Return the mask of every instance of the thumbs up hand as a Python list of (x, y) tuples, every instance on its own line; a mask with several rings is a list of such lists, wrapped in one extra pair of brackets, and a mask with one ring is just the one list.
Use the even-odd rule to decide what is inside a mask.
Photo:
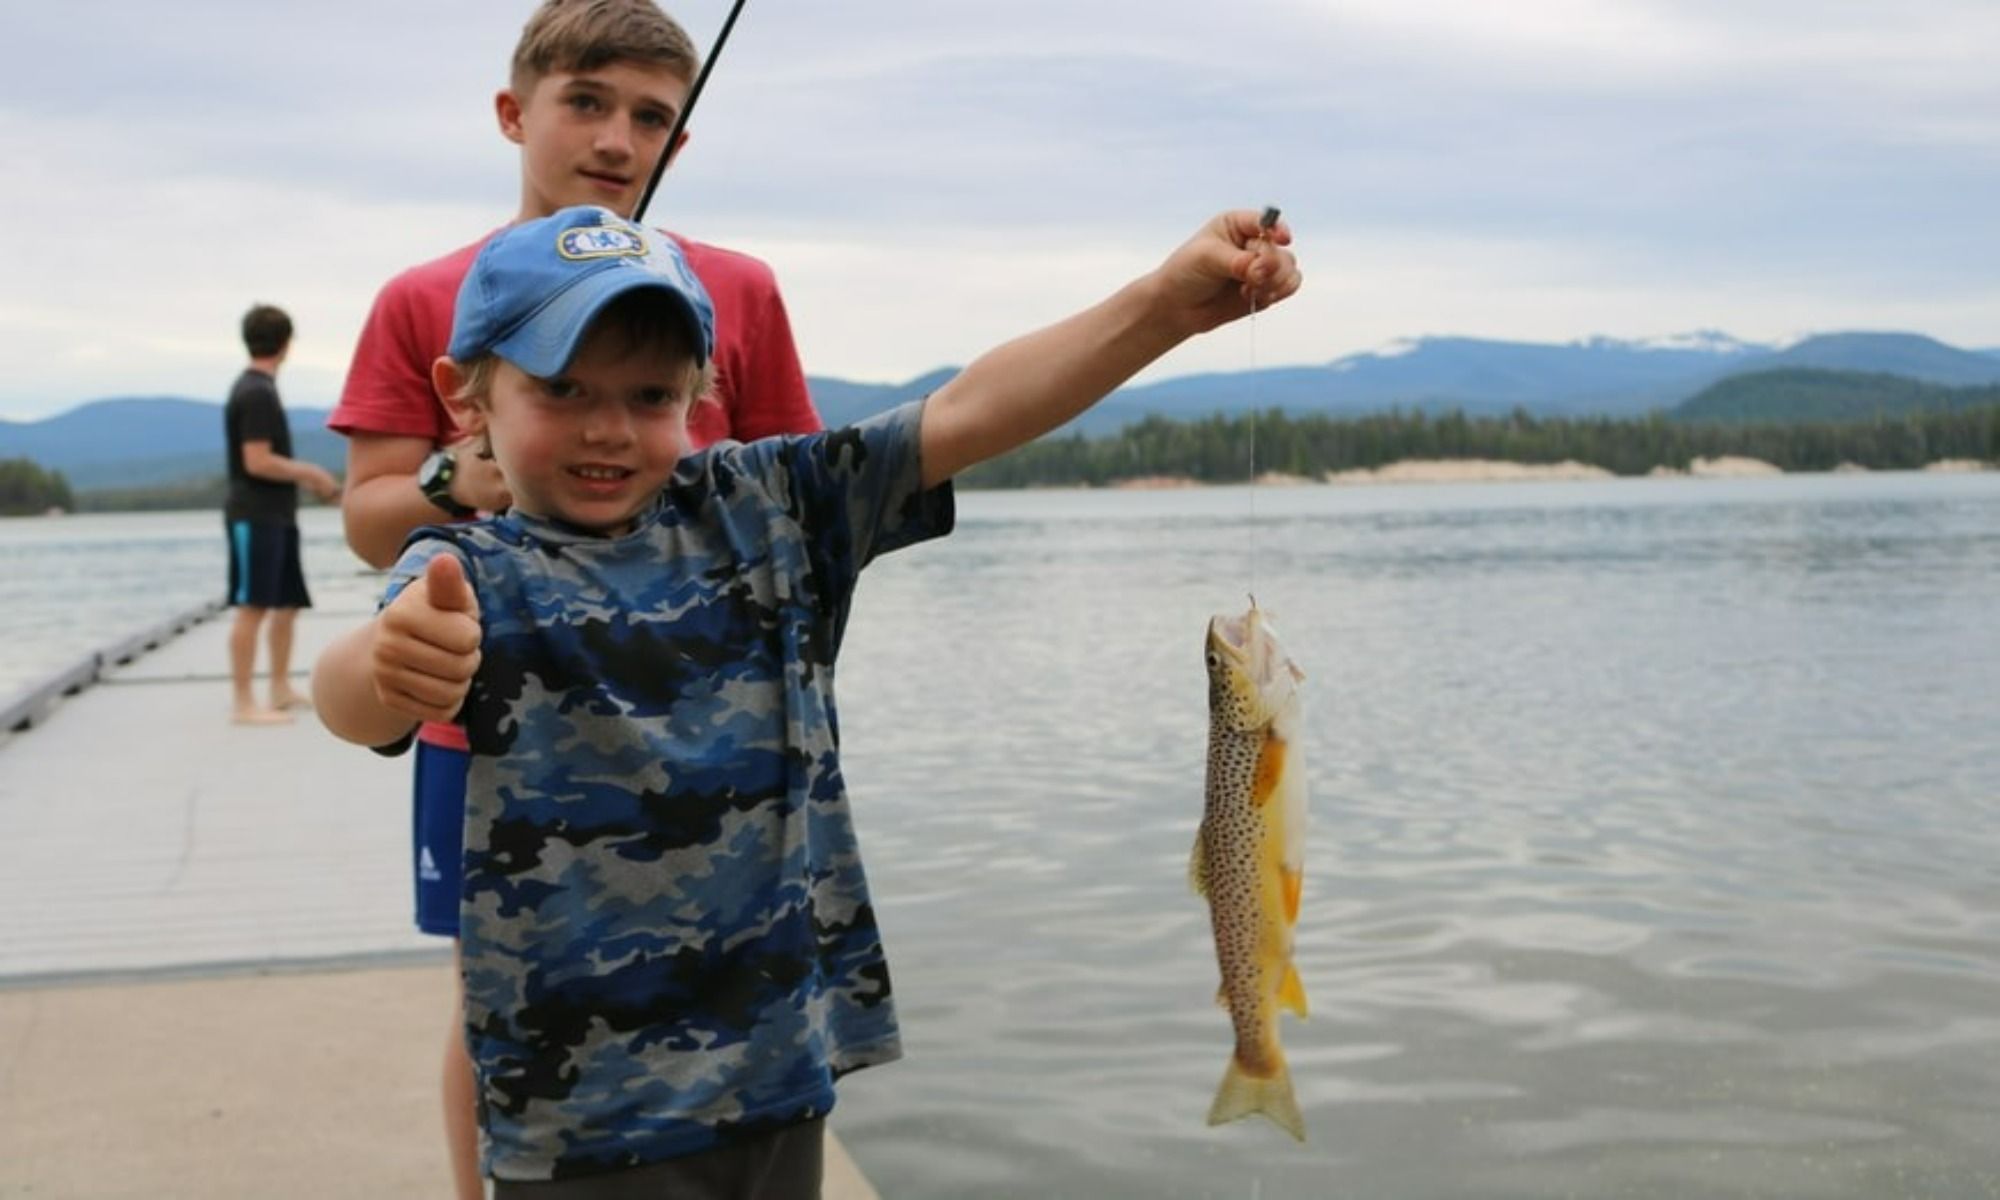
[(424, 576), (412, 586), (424, 589), (429, 607), (442, 611), (468, 614), (476, 623), (478, 616), (476, 597), (465, 575), (463, 563), (456, 555), (446, 553), (433, 558), (427, 563)]
[(376, 620), (371, 666), (376, 697), (391, 710), (423, 721), (450, 722), (456, 717), (480, 661), (481, 628), (476, 598), (458, 556), (444, 552), (428, 562), (423, 576), (409, 584)]

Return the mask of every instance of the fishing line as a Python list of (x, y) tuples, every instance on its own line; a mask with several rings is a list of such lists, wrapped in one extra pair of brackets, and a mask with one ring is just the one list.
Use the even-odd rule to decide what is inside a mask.
[(1257, 581), (1257, 565), (1261, 557), (1260, 528), (1257, 511), (1256, 433), (1257, 421), (1257, 407), (1261, 399), (1257, 378), (1256, 330), (1257, 320), (1257, 306), (1253, 295), (1248, 322), (1249, 391), (1250, 401), (1247, 425), (1248, 431), (1248, 479), (1249, 495), (1248, 506), (1250, 563), (1249, 568), (1249, 590), (1253, 608)]
[[(1253, 290), (1247, 322), (1249, 368), (1248, 459), (1249, 490), (1250, 558), (1249, 581), (1253, 607), (1258, 562), (1261, 557), (1260, 523), (1257, 512), (1257, 472), (1256, 443), (1258, 410), (1261, 400), (1256, 336), (1259, 307)], [(1280, 217), (1280, 208), (1266, 205), (1259, 217), (1260, 231), (1270, 231)], [(1266, 245), (1265, 239), (1261, 236), (1251, 242), (1253, 246)]]
[(746, 1), (735, 0), (714, 45), (698, 70), (687, 100), (677, 117), (631, 219), (634, 224), (641, 223), (648, 206), (660, 183), (669, 162), (712, 70)]

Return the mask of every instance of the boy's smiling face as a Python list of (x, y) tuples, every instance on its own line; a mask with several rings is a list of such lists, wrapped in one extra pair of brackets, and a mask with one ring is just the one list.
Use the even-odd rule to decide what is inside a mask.
[(475, 432), (484, 431), (518, 510), (608, 536), (623, 535), (666, 483), (686, 448), (685, 418), (697, 369), (682, 348), (658, 339), (636, 342), (613, 322), (601, 322), (585, 340), (568, 368), (554, 379), (536, 379), (503, 360), (496, 363), (489, 392), (481, 404), (453, 404), (455, 417)]
[(503, 134), (522, 147), (522, 220), (543, 216), (576, 204), (600, 205), (628, 217), (636, 206), (690, 90), (690, 83), (666, 67), (620, 60), (589, 71), (554, 71), (541, 77), (522, 95), (509, 88), (496, 96), (496, 110)]

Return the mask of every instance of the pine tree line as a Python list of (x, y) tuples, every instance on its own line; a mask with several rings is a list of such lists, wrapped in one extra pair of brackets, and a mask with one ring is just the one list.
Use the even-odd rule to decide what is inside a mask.
[[(1916, 469), (1942, 459), (2000, 460), (2000, 405), (1956, 411), (1927, 411), (1861, 422), (1747, 423), (1682, 423), (1657, 414), (1643, 418), (1535, 418), (1519, 408), (1506, 417), (1475, 418), (1458, 411), (1433, 416), (1417, 411), (1353, 418), (1289, 415), (1274, 409), (1254, 416), (1255, 468), (1318, 479), (1329, 472), (1384, 466), (1404, 459), (1486, 459), (1526, 463), (1577, 461), (1621, 475), (1642, 475), (1660, 466), (1684, 471), (1696, 457), (1748, 456), (1790, 471), (1825, 471), (1846, 464), (1877, 470)], [(1098, 486), (1146, 476), (1178, 476), (1206, 483), (1245, 482), (1250, 476), (1251, 415), (1215, 416), (1190, 422), (1151, 416), (1109, 436), (1052, 435), (974, 469), (962, 478), (967, 487)]]
[(46, 471), (29, 458), (0, 460), (0, 516), (39, 515), (52, 508), (67, 510), (74, 508), (75, 502), (69, 483), (60, 471)]

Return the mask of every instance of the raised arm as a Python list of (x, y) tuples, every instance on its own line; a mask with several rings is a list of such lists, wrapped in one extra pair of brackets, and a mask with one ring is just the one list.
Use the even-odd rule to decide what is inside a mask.
[(1186, 339), (1282, 301), (1298, 289), (1302, 278), (1288, 246), (1292, 232), (1282, 220), (1265, 229), (1256, 210), (1232, 210), (1213, 218), (1157, 268), (1091, 308), (983, 354), (925, 402), (921, 430), (923, 486), (934, 486), (975, 464), (1022, 445), (1076, 417), (1136, 373)]

